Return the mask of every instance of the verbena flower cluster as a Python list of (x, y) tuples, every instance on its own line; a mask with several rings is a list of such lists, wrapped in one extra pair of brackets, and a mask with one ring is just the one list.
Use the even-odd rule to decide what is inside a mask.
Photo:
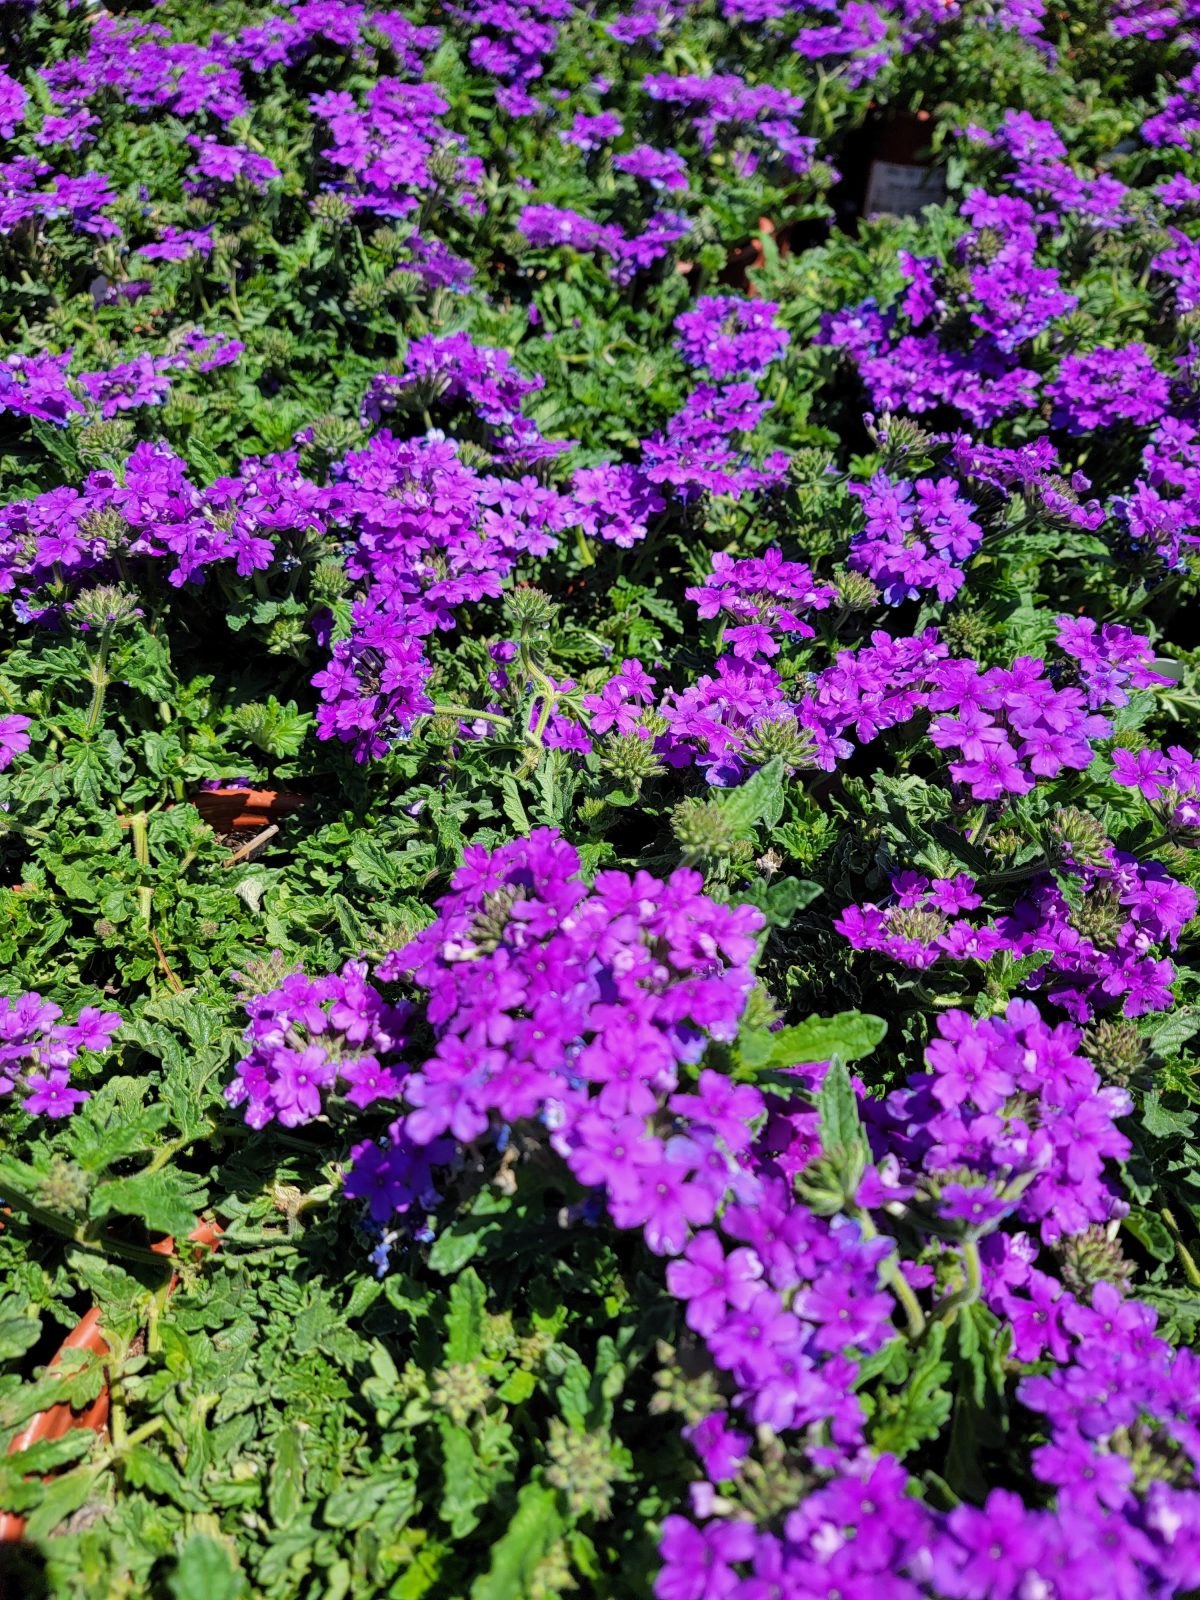
[(83, 1008), (73, 1023), (62, 1022), (62, 1008), (33, 992), (0, 1001), (0, 1093), (18, 1096), (20, 1107), (27, 1115), (63, 1118), (90, 1096), (70, 1082), (71, 1070), (81, 1052), (105, 1052), (121, 1023), (121, 1016), (91, 1007)]
[[(0, 1089), (16, 1115), (4, 1154), (7, 1360), (30, 1360), (93, 1282), (115, 1330), (145, 1320), (142, 1278), (95, 1267), (219, 1215), (225, 1288), (197, 1270), (173, 1334), (165, 1288), (138, 1368), (107, 1361), (114, 1434), (91, 1458), (29, 1456), (0, 1485), (0, 1516), (66, 1535), (45, 1558), (51, 1587), (249, 1587), (287, 1600), (309, 1590), (724, 1600), (1154, 1600), (1200, 1592), (1200, 1394), (1194, 939), (1200, 883), (1196, 553), (1200, 537), (1200, 0), (848, 0), (610, 0), (254, 1), (208, 17), (174, 0), (134, 13), (66, 0), (0, 0), (0, 433), (0, 953)], [(46, 1370), (15, 1428), (92, 1378), (70, 1363)], [(233, 1302), (268, 1283), (256, 1329)], [(95, 1064), (120, 1029), (120, 1072)]]

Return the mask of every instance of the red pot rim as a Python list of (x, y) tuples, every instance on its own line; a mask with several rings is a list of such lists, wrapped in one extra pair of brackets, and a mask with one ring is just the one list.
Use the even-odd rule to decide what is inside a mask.
[[(8, 1455), (19, 1453), (37, 1443), (59, 1439), (72, 1431), (88, 1429), (99, 1434), (105, 1430), (110, 1410), (110, 1389), (106, 1378), (96, 1399), (78, 1413), (66, 1402), (60, 1402), (33, 1416), (9, 1444)], [(101, 1310), (94, 1305), (64, 1340), (47, 1365), (53, 1368), (67, 1350), (83, 1349), (102, 1357), (110, 1352), (100, 1327)], [(188, 1236), (189, 1241), (202, 1248), (216, 1250), (222, 1230), (218, 1222), (199, 1222)], [(0, 1543), (19, 1541), (24, 1535), (26, 1519), (15, 1513), (0, 1511)], [(168, 1255), (174, 1251), (174, 1240), (168, 1236), (151, 1247), (157, 1253)], [(168, 1284), (168, 1293), (172, 1292), (178, 1283), (178, 1274), (173, 1272)]]
[(274, 820), (296, 810), (306, 804), (309, 797), (303, 792), (265, 788), (249, 789), (229, 787), (199, 791), (190, 798), (203, 819), (211, 826), (229, 831), (264, 827)]

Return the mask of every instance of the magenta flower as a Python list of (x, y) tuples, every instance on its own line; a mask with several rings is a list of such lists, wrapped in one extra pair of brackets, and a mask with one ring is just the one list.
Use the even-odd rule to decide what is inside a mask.
[(8, 767), (16, 756), (25, 752), (30, 746), (30, 737), (27, 731), (31, 724), (31, 719), (16, 713), (0, 714), (0, 772)]

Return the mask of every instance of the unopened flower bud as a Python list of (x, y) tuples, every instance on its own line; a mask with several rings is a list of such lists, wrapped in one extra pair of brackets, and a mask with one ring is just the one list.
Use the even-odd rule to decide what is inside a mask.
[(1064, 1287), (1086, 1303), (1090, 1303), (1093, 1287), (1104, 1281), (1123, 1292), (1134, 1272), (1134, 1265), (1124, 1257), (1119, 1239), (1110, 1236), (1104, 1227), (1092, 1225), (1079, 1234), (1065, 1236), (1054, 1246)]
[(434, 1388), (431, 1397), (435, 1405), (441, 1407), (455, 1426), (465, 1426), (474, 1413), (483, 1411), (492, 1397), (492, 1388), (485, 1376), (474, 1365), (453, 1363), (433, 1373)]

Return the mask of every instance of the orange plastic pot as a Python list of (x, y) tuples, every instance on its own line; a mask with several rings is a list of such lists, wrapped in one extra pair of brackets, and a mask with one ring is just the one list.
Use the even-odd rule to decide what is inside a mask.
[(774, 237), (780, 256), (787, 255), (789, 246), (787, 229), (779, 230), (771, 217), (759, 217), (759, 232), (748, 243), (730, 252), (719, 280), (724, 286), (734, 288), (754, 299), (757, 292), (748, 275), (751, 271), (759, 269), (765, 264), (764, 237)]
[[(61, 1402), (33, 1416), (10, 1444), (8, 1454), (19, 1453), (38, 1443), (56, 1440), (75, 1430), (87, 1429), (101, 1435), (106, 1429), (111, 1403), (110, 1389), (106, 1379), (97, 1397), (81, 1411), (75, 1411), (67, 1402)], [(100, 1328), (101, 1309), (93, 1307), (66, 1338), (48, 1364), (54, 1368), (67, 1351), (83, 1350), (102, 1358), (109, 1354), (109, 1347)], [(0, 1542), (19, 1541), (23, 1536), (27, 1521), (16, 1513), (0, 1512)], [(216, 1250), (222, 1230), (219, 1224), (202, 1222), (188, 1235), (189, 1241), (203, 1248)], [(174, 1239), (167, 1237), (151, 1247), (157, 1252), (168, 1256), (174, 1249)], [(174, 1291), (178, 1281), (178, 1273), (172, 1273), (167, 1293)]]
[(302, 793), (271, 789), (226, 788), (198, 791), (191, 799), (203, 819), (219, 833), (228, 833), (245, 829), (262, 829), (304, 805), (308, 797)]

